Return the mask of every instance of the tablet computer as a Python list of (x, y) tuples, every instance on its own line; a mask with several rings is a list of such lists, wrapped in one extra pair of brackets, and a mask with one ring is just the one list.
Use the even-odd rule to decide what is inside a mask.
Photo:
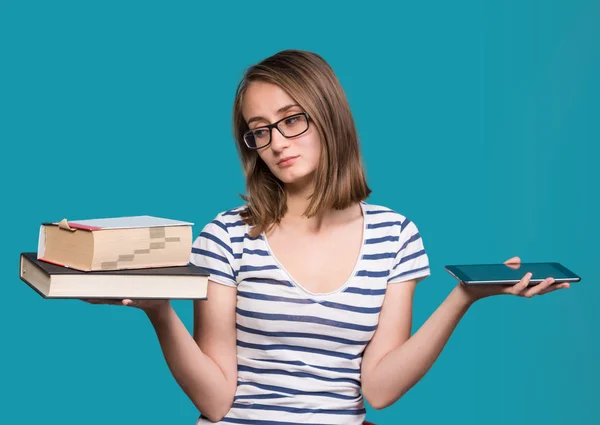
[(558, 262), (538, 262), (536, 263), (494, 264), (447, 265), (444, 267), (450, 274), (463, 283), (467, 285), (503, 284), (512, 285), (517, 283), (529, 272), (533, 273), (530, 282), (530, 286), (541, 283), (546, 278), (551, 277), (555, 279), (556, 283), (565, 282), (577, 282), (581, 280), (579, 276)]

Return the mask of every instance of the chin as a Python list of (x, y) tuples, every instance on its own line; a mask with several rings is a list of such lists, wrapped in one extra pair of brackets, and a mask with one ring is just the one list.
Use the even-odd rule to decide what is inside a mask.
[(289, 172), (280, 172), (275, 175), (280, 181), (286, 185), (303, 185), (312, 182), (314, 176), (314, 172), (294, 172), (293, 170), (289, 170)]

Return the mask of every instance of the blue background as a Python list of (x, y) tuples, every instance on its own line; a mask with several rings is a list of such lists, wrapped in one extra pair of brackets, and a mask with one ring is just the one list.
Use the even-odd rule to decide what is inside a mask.
[[(18, 253), (35, 250), (41, 221), (147, 214), (193, 221), (195, 234), (220, 211), (239, 205), (245, 184), (231, 134), (231, 108), (235, 88), (246, 67), (286, 47), (313, 50), (329, 61), (344, 86), (358, 126), (373, 203), (386, 205), (408, 216), (419, 226), (432, 263), (432, 276), (418, 287), (415, 302), (415, 330), (433, 312), (456, 283), (442, 268), (449, 263), (500, 262), (516, 254), (529, 261), (560, 261), (583, 276), (583, 281), (568, 290), (529, 300), (506, 296), (483, 300), (467, 313), (431, 371), (399, 402), (383, 411), (368, 410), (367, 418), (377, 423), (596, 424), (600, 419), (597, 385), (600, 373), (597, 247), (600, 121), (600, 1), (504, 1), (420, 2), (351, 4), (344, 2), (223, 2), (219, 5), (196, 2), (51, 2), (5, 1), (0, 4), (0, 108), (2, 235), (0, 262), (1, 305), (0, 422), (24, 424), (193, 424), (198, 414), (168, 372), (150, 324), (140, 310), (62, 300), (45, 301), (18, 279)], [(192, 311), (189, 303), (175, 302), (176, 309), (191, 330)]]

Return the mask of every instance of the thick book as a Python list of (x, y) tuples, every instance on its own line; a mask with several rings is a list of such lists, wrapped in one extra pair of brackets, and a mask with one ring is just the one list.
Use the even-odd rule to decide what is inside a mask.
[(43, 223), (40, 228), (37, 258), (50, 263), (83, 271), (118, 270), (176, 266), (182, 266), (188, 263), (192, 245), (192, 223), (164, 218), (148, 216), (106, 218), (69, 221), (65, 219), (55, 223)]
[(100, 298), (113, 299), (206, 299), (209, 273), (203, 268), (190, 264), (185, 266), (111, 271), (99, 271), (85, 272), (56, 265), (37, 259), (37, 255), (34, 251), (20, 254), (20, 278), (44, 298), (67, 298), (90, 299)]

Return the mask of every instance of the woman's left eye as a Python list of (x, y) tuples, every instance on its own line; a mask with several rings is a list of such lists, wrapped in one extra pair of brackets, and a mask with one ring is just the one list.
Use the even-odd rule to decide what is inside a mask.
[(288, 125), (292, 125), (296, 123), (298, 119), (298, 117), (292, 117), (288, 119), (286, 119), (285, 124)]

